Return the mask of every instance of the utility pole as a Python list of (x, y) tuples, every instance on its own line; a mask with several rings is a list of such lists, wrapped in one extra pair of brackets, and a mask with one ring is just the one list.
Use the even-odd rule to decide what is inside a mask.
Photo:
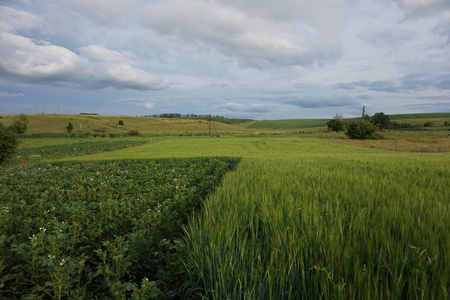
[(364, 121), (365, 115), (365, 106), (363, 106), (362, 113), (362, 117), (361, 121)]
[(211, 133), (211, 126), (214, 126), (214, 129), (217, 137), (219, 137), (219, 135), (216, 128), (215, 123), (214, 123), (212, 115), (210, 114), (208, 118), (209, 124), (209, 134), (210, 138), (212, 136)]

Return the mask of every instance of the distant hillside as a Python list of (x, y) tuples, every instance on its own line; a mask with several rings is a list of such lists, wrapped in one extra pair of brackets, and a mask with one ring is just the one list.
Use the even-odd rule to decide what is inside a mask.
[[(42, 132), (66, 132), (66, 127), (69, 122), (73, 124), (74, 132), (128, 132), (132, 130), (137, 130), (142, 133), (157, 134), (195, 132), (202, 132), (207, 133), (209, 129), (209, 122), (203, 119), (171, 118), (140, 117), (128, 116), (119, 116), (88, 114), (85, 113), (77, 115), (55, 114), (26, 114), (29, 121), (27, 133)], [(239, 123), (227, 124), (216, 121), (215, 126), (219, 132), (242, 132), (252, 121), (247, 121), (244, 123)], [(0, 115), (0, 122), (6, 125), (10, 125), (19, 115)], [(119, 121), (122, 121), (123, 125), (119, 125)]]
[(416, 119), (427, 119), (446, 118), (450, 118), (450, 113), (424, 113), (420, 114), (398, 114), (390, 115), (388, 116), (392, 119), (390, 120), (397, 120)]
[(208, 120), (212, 118), (214, 122), (219, 122), (227, 124), (238, 124), (245, 123), (254, 122), (254, 120), (250, 119), (228, 118), (223, 116), (218, 116), (199, 114), (190, 114), (170, 113), (165, 113), (161, 114), (156, 114), (148, 116), (149, 117), (157, 118), (178, 119), (183, 119), (204, 120)]
[[(258, 121), (248, 126), (248, 129), (300, 129), (304, 128), (327, 127), (326, 123), (332, 118), (328, 119), (300, 119), (278, 120), (274, 120)], [(401, 114), (389, 115), (390, 119), (394, 121), (402, 121), (401, 123), (423, 124), (424, 121), (431, 121), (436, 123), (436, 125), (443, 123), (447, 119), (450, 123), (450, 113), (424, 113), (420, 114)], [(357, 120), (360, 118), (350, 118), (346, 120)]]
[(310, 128), (327, 126), (326, 124), (330, 119), (291, 119), (289, 120), (275, 120), (257, 121), (246, 128), (253, 129), (293, 129)]

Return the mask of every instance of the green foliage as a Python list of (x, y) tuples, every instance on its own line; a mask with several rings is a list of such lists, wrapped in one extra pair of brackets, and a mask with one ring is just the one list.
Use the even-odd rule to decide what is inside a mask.
[(21, 134), (21, 138), (118, 138), (127, 137), (130, 135), (126, 132), (72, 132), (70, 135), (66, 132), (33, 132), (29, 133)]
[(66, 127), (66, 128), (67, 131), (70, 135), (73, 131), (74, 126), (73, 125), (70, 121)]
[(448, 154), (436, 157), (395, 154), (367, 149), (365, 155), (355, 155), (355, 148), (334, 146), (340, 150), (317, 156), (321, 146), (328, 146), (325, 142), (312, 147), (295, 145), (300, 155), (283, 159), (268, 154), (266, 159), (245, 159), (231, 177), (227, 176), (223, 183), (205, 205), (204, 214), (198, 218), (192, 218), (187, 229), (186, 240), (189, 256), (187, 264), (197, 274), (204, 299), (243, 299), (447, 299), (450, 291), (450, 253), (448, 249), (450, 242), (448, 182), (450, 175)]
[(14, 154), (19, 143), (18, 139), (16, 135), (11, 129), (12, 128), (8, 127), (3, 126), (0, 122), (0, 164), (4, 163), (3, 162)]
[(413, 128), (413, 125), (408, 123), (400, 123), (396, 121), (392, 121), (391, 124), (392, 129), (402, 129)]
[(119, 120), (118, 124), (123, 126), (124, 124), (123, 120)]
[(74, 143), (70, 143), (59, 145), (54, 145), (37, 147), (21, 148), (16, 151), (16, 158), (11, 159), (11, 164), (16, 163), (20, 163), (25, 160), (27, 164), (44, 160), (48, 160), (88, 155), (96, 153), (120, 150), (121, 149), (135, 147), (145, 144), (147, 142), (140, 140), (116, 140), (114, 141), (104, 140), (82, 141)]
[(186, 277), (180, 252), (182, 248), (177, 240), (182, 232), (182, 225), (190, 212), (200, 206), (200, 201), (219, 182), (221, 177), (237, 163), (236, 159), (199, 159), (195, 160), (98, 162), (94, 163), (67, 163), (52, 165), (37, 164), (32, 166), (11, 167), (1, 172), (0, 179), (0, 280), (0, 299), (45, 299), (49, 298), (64, 299), (149, 299), (155, 297), (166, 299), (171, 295), (185, 296), (179, 285)]
[(386, 129), (390, 128), (391, 123), (390, 121), (390, 117), (382, 112), (378, 112), (374, 114), (371, 119), (372, 123), (376, 125), (378, 128), (382, 129)]
[(18, 117), (18, 119), (14, 120), (12, 124), (9, 127), (11, 130), (12, 131), (17, 134), (22, 134), (26, 132), (28, 125), (28, 119), (25, 114), (20, 114)]
[(430, 121), (428, 121), (424, 123), (423, 126), (426, 127), (432, 127), (433, 125), (434, 124)]
[(370, 122), (366, 121), (357, 121), (350, 123), (347, 127), (346, 133), (344, 133), (351, 139), (358, 139), (362, 140), (367, 139), (374, 139), (377, 128), (375, 125)]
[(334, 118), (336, 119), (333, 119), (328, 122), (327, 121), (328, 130), (337, 132), (346, 130), (345, 129), (345, 124), (343, 120), (338, 118)]
[(404, 114), (390, 115), (391, 120), (399, 120), (420, 119), (427, 119), (444, 118), (448, 118), (450, 117), (450, 113), (421, 113), (419, 114)]

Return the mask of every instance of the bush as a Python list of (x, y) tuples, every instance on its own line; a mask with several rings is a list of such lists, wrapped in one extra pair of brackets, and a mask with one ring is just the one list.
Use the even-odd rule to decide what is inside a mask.
[(346, 130), (345, 129), (345, 124), (343, 120), (334, 118), (336, 119), (333, 119), (328, 122), (327, 121), (328, 130), (337, 132)]
[(1, 164), (7, 159), (15, 152), (19, 142), (18, 141), (16, 134), (10, 129), (12, 128), (4, 127), (0, 122), (0, 164)]
[(347, 128), (347, 130), (345, 134), (351, 139), (358, 139), (362, 140), (367, 139), (373, 139), (375, 138), (375, 134), (377, 131), (377, 127), (373, 124), (371, 122), (365, 121), (357, 121), (350, 123)]
[(424, 127), (432, 127), (433, 125), (434, 124), (430, 121), (424, 123)]
[(118, 124), (123, 126), (124, 124), (123, 120), (119, 120)]
[(28, 123), (28, 120), (25, 114), (20, 114), (17, 120), (16, 120), (9, 126), (10, 130), (17, 134), (22, 134), (26, 132)]
[(67, 132), (70, 134), (73, 132), (73, 128), (74, 128), (72, 123), (70, 121), (66, 127)]
[(390, 117), (382, 112), (378, 112), (373, 115), (371, 120), (373, 124), (374, 124), (381, 129), (388, 129), (390, 126)]

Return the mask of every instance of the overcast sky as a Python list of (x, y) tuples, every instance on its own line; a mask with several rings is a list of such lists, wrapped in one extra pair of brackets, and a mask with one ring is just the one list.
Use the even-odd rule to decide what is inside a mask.
[(208, 114), (258, 119), (330, 118), (338, 113), (346, 117), (359, 116), (363, 105), (370, 116), (379, 111), (388, 114), (434, 112), (450, 112), (450, 0), (158, 0), (0, 0), (0, 113), (60, 113), (77, 114), (83, 112), (122, 115), (146, 115), (170, 112)]

